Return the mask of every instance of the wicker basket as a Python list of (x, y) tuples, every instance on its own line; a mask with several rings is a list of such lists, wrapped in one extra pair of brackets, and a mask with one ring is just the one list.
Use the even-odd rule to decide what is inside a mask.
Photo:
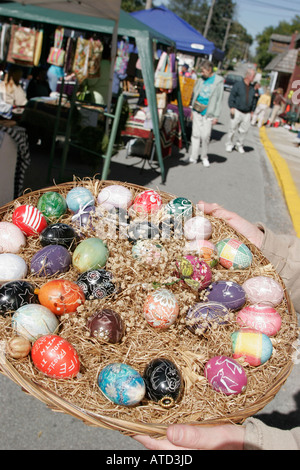
[[(21, 360), (15, 360), (4, 354), (0, 355), (0, 371), (21, 387), (26, 392), (40, 400), (55, 411), (59, 411), (72, 415), (90, 425), (120, 431), (127, 435), (148, 434), (160, 438), (165, 436), (168, 425), (175, 422), (181, 422), (205, 426), (231, 422), (242, 423), (246, 418), (255, 414), (272, 400), (288, 377), (293, 367), (291, 344), (298, 336), (297, 317), (286, 289), (282, 303), (278, 308), (282, 317), (282, 326), (280, 332), (272, 340), (275, 352), (268, 362), (258, 367), (251, 367), (244, 364), (248, 379), (248, 386), (246, 392), (238, 396), (226, 396), (212, 390), (202, 375), (203, 366), (210, 356), (220, 354), (230, 355), (227, 328), (235, 328), (234, 323), (220, 331), (213, 331), (203, 339), (187, 332), (182, 323), (173, 326), (167, 332), (158, 333), (146, 325), (138, 332), (141, 322), (135, 323), (135, 311), (130, 318), (130, 309), (140, 308), (139, 297), (145, 295), (143, 289), (131, 289), (130, 283), (135, 279), (128, 274), (128, 290), (115, 299), (104, 299), (103, 302), (112, 305), (123, 305), (126, 310), (125, 320), (128, 328), (123, 342), (119, 345), (109, 345), (98, 340), (93, 341), (83, 333), (84, 329), (80, 317), (91, 313), (80, 310), (76, 316), (61, 319), (61, 334), (75, 346), (80, 357), (83, 370), (80, 379), (62, 380), (46, 377), (32, 365), (30, 356)], [(101, 366), (118, 358), (120, 362), (127, 362), (141, 372), (151, 356), (159, 354), (173, 359), (181, 368), (185, 385), (183, 398), (170, 410), (161, 409), (158, 404), (145, 401), (134, 407), (127, 408), (112, 404), (101, 395), (96, 383), (96, 376)], [(214, 277), (239, 280), (241, 284), (246, 279), (255, 275), (269, 275), (285, 286), (274, 268), (256, 247), (222, 221), (209, 216), (213, 229), (213, 242), (230, 235), (237, 237), (249, 247), (253, 255), (254, 264), (248, 270), (238, 271), (227, 270), (218, 265), (213, 271)], [(0, 219), (9, 221), (14, 208), (18, 205), (26, 203), (36, 204), (39, 197), (45, 192), (55, 190), (64, 195), (76, 185), (83, 185), (90, 188), (96, 196), (103, 187), (113, 184), (120, 184), (129, 188), (134, 196), (147, 188), (141, 186), (113, 181), (91, 180), (87, 179), (70, 182), (28, 193), (0, 208)], [(9, 318), (0, 317), (0, 340), (5, 341), (13, 334)], [(176, 196), (160, 191), (164, 204)], [(187, 301), (191, 295), (187, 287), (182, 296), (182, 302)], [(72, 267), (67, 275), (71, 279), (75, 279), (78, 275)], [(30, 278), (30, 274), (28, 281), (44, 283), (48, 280)], [(119, 274), (124, 280), (129, 272), (134, 271), (129, 265), (128, 272)], [(20, 255), (25, 257), (30, 248), (28, 245)], [(70, 214), (62, 217), (67, 224)], [(112, 253), (116, 253), (116, 244), (112, 247)], [(173, 289), (185, 289), (176, 284)], [(128, 241), (124, 240), (123, 254)], [(117, 262), (122, 255), (116, 254)], [(32, 247), (33, 251), (40, 248)], [(112, 268), (113, 264), (106, 268)]]

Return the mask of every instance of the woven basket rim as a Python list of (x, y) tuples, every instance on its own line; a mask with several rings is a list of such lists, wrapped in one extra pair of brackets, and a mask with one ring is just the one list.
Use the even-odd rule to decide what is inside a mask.
[[(7, 360), (5, 355), (0, 350), (0, 373), (7, 377), (20, 386), (23, 391), (28, 393), (44, 403), (54, 411), (58, 411), (63, 412), (79, 419), (89, 425), (122, 432), (126, 435), (132, 436), (138, 434), (145, 434), (160, 438), (165, 437), (168, 424), (133, 422), (118, 418), (114, 418), (100, 414), (95, 414), (85, 410), (59, 396), (50, 390), (23, 375)], [(291, 372), (294, 364), (291, 357), (276, 377), (267, 393), (253, 404), (247, 406), (242, 410), (237, 413), (228, 414), (222, 418), (204, 419), (203, 421), (191, 422), (188, 424), (202, 426), (209, 426), (223, 424), (228, 422), (241, 424), (250, 416), (255, 414), (262, 409), (273, 399), (287, 379)], [(28, 196), (37, 196), (49, 191), (68, 190), (77, 185), (83, 184), (91, 179), (87, 178), (82, 180), (74, 180), (74, 181), (50, 186), (39, 190), (31, 191), (8, 203), (0, 208), (0, 217), (13, 207), (16, 202), (21, 203), (25, 202)], [(110, 185), (118, 184), (140, 192), (153, 188), (129, 183), (111, 180), (95, 180), (100, 189)], [(240, 233), (236, 232), (240, 240), (248, 246), (252, 253), (259, 255), (264, 264), (270, 264), (269, 260), (263, 255), (259, 249)], [(284, 283), (278, 274), (278, 279), (284, 290), (284, 296), (287, 303), (289, 312), (297, 324), (297, 316), (293, 305)], [(164, 201), (169, 201), (177, 196), (163, 191), (157, 190)]]

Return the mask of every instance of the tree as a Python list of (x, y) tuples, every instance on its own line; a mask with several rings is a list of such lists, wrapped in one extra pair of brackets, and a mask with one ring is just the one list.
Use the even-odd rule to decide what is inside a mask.
[(121, 9), (129, 13), (140, 10), (145, 8), (146, 1), (144, 0), (122, 0), (121, 3)]

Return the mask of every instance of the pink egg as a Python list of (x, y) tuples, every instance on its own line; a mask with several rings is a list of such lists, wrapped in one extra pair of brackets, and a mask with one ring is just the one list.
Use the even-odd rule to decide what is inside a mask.
[(203, 259), (210, 267), (216, 266), (219, 258), (218, 253), (214, 244), (208, 240), (195, 239), (191, 241), (187, 241), (184, 248), (184, 252), (187, 254), (197, 254), (199, 258)]
[(212, 226), (210, 222), (207, 218), (200, 216), (196, 216), (189, 219), (185, 222), (184, 229), (184, 233), (185, 237), (189, 240), (202, 239), (209, 239), (212, 234)]
[(247, 299), (251, 304), (263, 303), (269, 305), (276, 306), (280, 304), (283, 300), (284, 292), (282, 286), (274, 279), (270, 277), (264, 276), (256, 276), (245, 281), (242, 287), (243, 287), (246, 293)]
[(170, 326), (176, 321), (179, 312), (179, 308), (178, 303), (174, 294), (169, 290), (164, 288), (160, 288), (149, 294), (146, 299), (144, 304), (143, 309), (144, 316), (146, 320), (153, 328), (162, 329), (168, 328)]
[(191, 255), (185, 255), (180, 258), (176, 263), (179, 275), (184, 281), (187, 284), (192, 288), (196, 290), (202, 290), (209, 286), (212, 280), (212, 273), (210, 268), (208, 264), (204, 261), (195, 256)]
[(160, 209), (162, 205), (162, 200), (160, 194), (153, 190), (145, 190), (136, 197), (133, 204), (133, 208), (136, 212), (141, 213), (149, 213), (154, 212)]
[(99, 193), (97, 199), (98, 203), (105, 209), (110, 210), (115, 207), (116, 208), (120, 208), (127, 209), (130, 205), (132, 201), (132, 194), (130, 190), (124, 186), (115, 184), (117, 185), (110, 185), (102, 189)]
[(204, 375), (214, 390), (221, 392), (227, 395), (235, 395), (245, 391), (247, 384), (247, 376), (242, 366), (232, 358), (224, 356), (215, 356), (206, 363), (204, 370)]
[(22, 248), (26, 245), (26, 239), (21, 229), (14, 224), (10, 222), (6, 222), (2, 221), (4, 222), (0, 222), (0, 253), (13, 253), (15, 254), (20, 252)]
[(265, 305), (261, 304), (259, 305), (251, 305), (243, 308), (237, 315), (236, 320), (238, 324), (242, 327), (247, 327), (252, 328), (261, 332), (269, 336), (273, 336), (280, 330), (282, 321), (280, 315), (275, 308)]

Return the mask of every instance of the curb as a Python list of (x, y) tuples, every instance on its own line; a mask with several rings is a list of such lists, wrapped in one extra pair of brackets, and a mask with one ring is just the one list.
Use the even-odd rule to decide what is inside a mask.
[(273, 168), (276, 177), (284, 197), (291, 217), (294, 228), (298, 237), (300, 237), (300, 197), (297, 189), (286, 161), (278, 152), (270, 140), (267, 135), (266, 129), (263, 126), (259, 131), (260, 139), (262, 143)]

